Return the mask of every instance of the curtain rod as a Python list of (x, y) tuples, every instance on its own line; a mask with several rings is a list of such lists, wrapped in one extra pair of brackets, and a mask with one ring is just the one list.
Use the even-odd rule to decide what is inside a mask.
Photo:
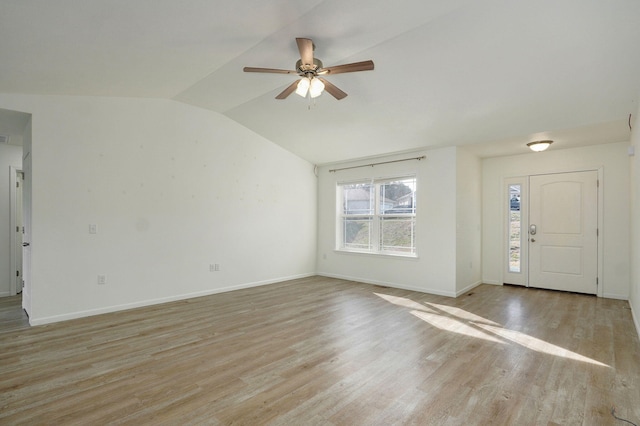
[(333, 169), (330, 169), (329, 172), (334, 172), (351, 169), (366, 167), (372, 167), (378, 165), (393, 163), (406, 161), (417, 160), (419, 161), (426, 158), (426, 156), (424, 155), (419, 157), (396, 160), (381, 162), (374, 163), (363, 165), (349, 167)]

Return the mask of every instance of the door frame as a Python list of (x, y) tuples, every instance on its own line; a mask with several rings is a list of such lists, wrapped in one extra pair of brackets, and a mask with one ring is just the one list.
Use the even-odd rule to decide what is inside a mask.
[[(604, 223), (604, 173), (603, 166), (598, 167), (558, 170), (553, 170), (542, 172), (535, 172), (523, 173), (516, 175), (505, 176), (502, 178), (501, 197), (502, 226), (503, 232), (502, 243), (501, 280), (500, 284), (502, 285), (507, 281), (509, 262), (508, 228), (509, 224), (509, 194), (508, 190), (509, 184), (519, 183), (526, 180), (526, 192), (528, 197), (529, 191), (529, 177), (534, 176), (591, 171), (597, 171), (598, 180), (597, 193), (597, 221), (598, 227), (597, 250), (597, 277), (598, 281), (597, 292), (597, 297), (603, 297), (605, 283), (603, 277), (604, 255), (604, 238), (605, 234)], [(524, 263), (520, 263), (526, 267), (526, 271), (520, 271), (524, 274), (525, 280), (525, 286), (529, 288), (529, 267), (528, 260)], [(524, 225), (522, 231), (523, 237), (526, 230), (527, 254), (528, 256), (528, 222)], [(528, 220), (528, 213), (529, 203), (527, 198), (526, 206), (527, 210), (526, 219)], [(520, 206), (522, 212), (523, 206), (522, 198)], [(525, 241), (523, 238), (523, 246)]]
[[(23, 173), (22, 169), (15, 166), (10, 166), (10, 218), (11, 234), (10, 271), (10, 295), (14, 297), (17, 293), (16, 278), (15, 272), (19, 269), (22, 271), (24, 265), (18, 265), (18, 250), (22, 250), (21, 241), (18, 249), (18, 236), (19, 232), (14, 231), (18, 225), (19, 221), (17, 216), (18, 212), (17, 207), (16, 186), (19, 181), (18, 175)], [(24, 276), (24, 272), (22, 272), (22, 276)]]

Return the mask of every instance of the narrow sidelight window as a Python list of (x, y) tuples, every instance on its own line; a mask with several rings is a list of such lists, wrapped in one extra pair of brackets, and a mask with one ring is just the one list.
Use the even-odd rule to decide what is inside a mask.
[(519, 273), (521, 270), (521, 231), (522, 227), (520, 203), (521, 193), (521, 185), (517, 184), (509, 185), (509, 226), (508, 230), (509, 246), (508, 254), (509, 258), (509, 272)]

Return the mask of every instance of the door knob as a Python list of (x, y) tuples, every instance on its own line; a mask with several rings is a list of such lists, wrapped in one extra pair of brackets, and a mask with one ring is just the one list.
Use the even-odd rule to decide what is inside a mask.
[(532, 242), (535, 242), (535, 239), (533, 238), (532, 237), (530, 241)]
[(30, 243), (26, 242), (23, 242), (22, 245), (24, 247), (30, 246)]

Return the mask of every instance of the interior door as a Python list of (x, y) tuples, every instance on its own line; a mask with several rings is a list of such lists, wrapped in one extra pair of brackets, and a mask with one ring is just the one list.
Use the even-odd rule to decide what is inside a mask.
[(597, 259), (598, 220), (597, 216), (598, 176), (597, 171), (579, 172), (531, 176), (530, 181), (528, 245), (529, 249), (529, 286), (533, 287), (593, 294), (597, 294), (598, 258)]

